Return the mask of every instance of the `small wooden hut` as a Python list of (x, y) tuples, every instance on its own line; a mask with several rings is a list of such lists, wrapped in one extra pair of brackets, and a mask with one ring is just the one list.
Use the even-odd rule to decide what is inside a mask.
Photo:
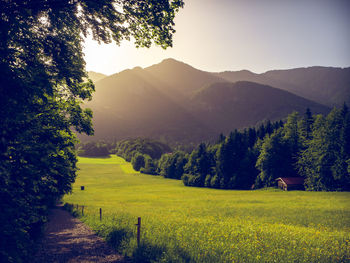
[(276, 179), (278, 187), (286, 191), (289, 190), (304, 190), (304, 178), (300, 177), (281, 177)]

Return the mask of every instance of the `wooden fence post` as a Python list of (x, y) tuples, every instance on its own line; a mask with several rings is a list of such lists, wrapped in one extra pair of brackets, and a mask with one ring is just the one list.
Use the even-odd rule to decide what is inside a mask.
[(137, 228), (137, 244), (139, 247), (140, 243), (140, 237), (141, 223), (141, 217), (138, 217), (138, 223), (136, 224)]
[(82, 216), (84, 216), (84, 206), (82, 206)]
[(100, 208), (100, 222), (102, 219), (102, 208)]

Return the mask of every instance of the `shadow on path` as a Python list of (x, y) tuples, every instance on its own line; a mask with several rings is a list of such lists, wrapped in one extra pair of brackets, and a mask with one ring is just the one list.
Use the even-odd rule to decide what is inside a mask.
[(40, 245), (39, 250), (35, 258), (37, 263), (67, 262), (72, 263), (79, 262), (124, 262), (123, 257), (115, 253), (112, 248), (109, 247), (103, 239), (94, 234), (94, 232), (76, 218), (72, 217), (68, 212), (61, 209), (52, 209), (49, 217), (49, 221), (46, 225), (44, 236)]

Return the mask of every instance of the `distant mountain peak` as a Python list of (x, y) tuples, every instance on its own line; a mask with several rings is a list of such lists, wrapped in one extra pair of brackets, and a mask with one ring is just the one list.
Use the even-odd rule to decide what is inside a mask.
[[(176, 68), (182, 67), (186, 67), (195, 69), (195, 68), (188, 64), (182, 61), (177, 60), (173, 58), (166, 58), (159, 63), (151, 66), (148, 68), (151, 68), (155, 66), (170, 67), (178, 67)], [(196, 70), (198, 70), (197, 68)]]
[(251, 71), (246, 69), (241, 69), (243, 70), (231, 71), (229, 70), (221, 72), (224, 73), (228, 73), (232, 72), (237, 73), (242, 73), (257, 74)]
[(143, 70), (143, 68), (139, 66), (134, 67), (132, 70), (134, 70), (138, 71)]
[(173, 58), (165, 58), (167, 59), (163, 59), (160, 63), (160, 64), (165, 63), (184, 63), (184, 62), (177, 60)]
[(254, 73), (252, 71), (245, 69), (241, 70), (237, 71), (237, 72), (244, 73)]

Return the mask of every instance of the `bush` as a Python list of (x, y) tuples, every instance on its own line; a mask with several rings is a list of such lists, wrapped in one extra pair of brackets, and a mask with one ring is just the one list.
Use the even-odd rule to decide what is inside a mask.
[(140, 171), (141, 168), (145, 167), (145, 156), (143, 154), (137, 153), (136, 153), (132, 159), (131, 162), (134, 169), (134, 170), (139, 171)]
[(88, 142), (81, 144), (78, 148), (78, 154), (79, 156), (92, 157), (105, 157), (109, 156), (110, 152), (111, 145), (108, 144), (103, 142)]
[(150, 174), (150, 175), (154, 175), (158, 174), (156, 172), (156, 165), (154, 163), (153, 159), (151, 157), (147, 157), (145, 160), (145, 167), (142, 167), (140, 170), (141, 173)]

